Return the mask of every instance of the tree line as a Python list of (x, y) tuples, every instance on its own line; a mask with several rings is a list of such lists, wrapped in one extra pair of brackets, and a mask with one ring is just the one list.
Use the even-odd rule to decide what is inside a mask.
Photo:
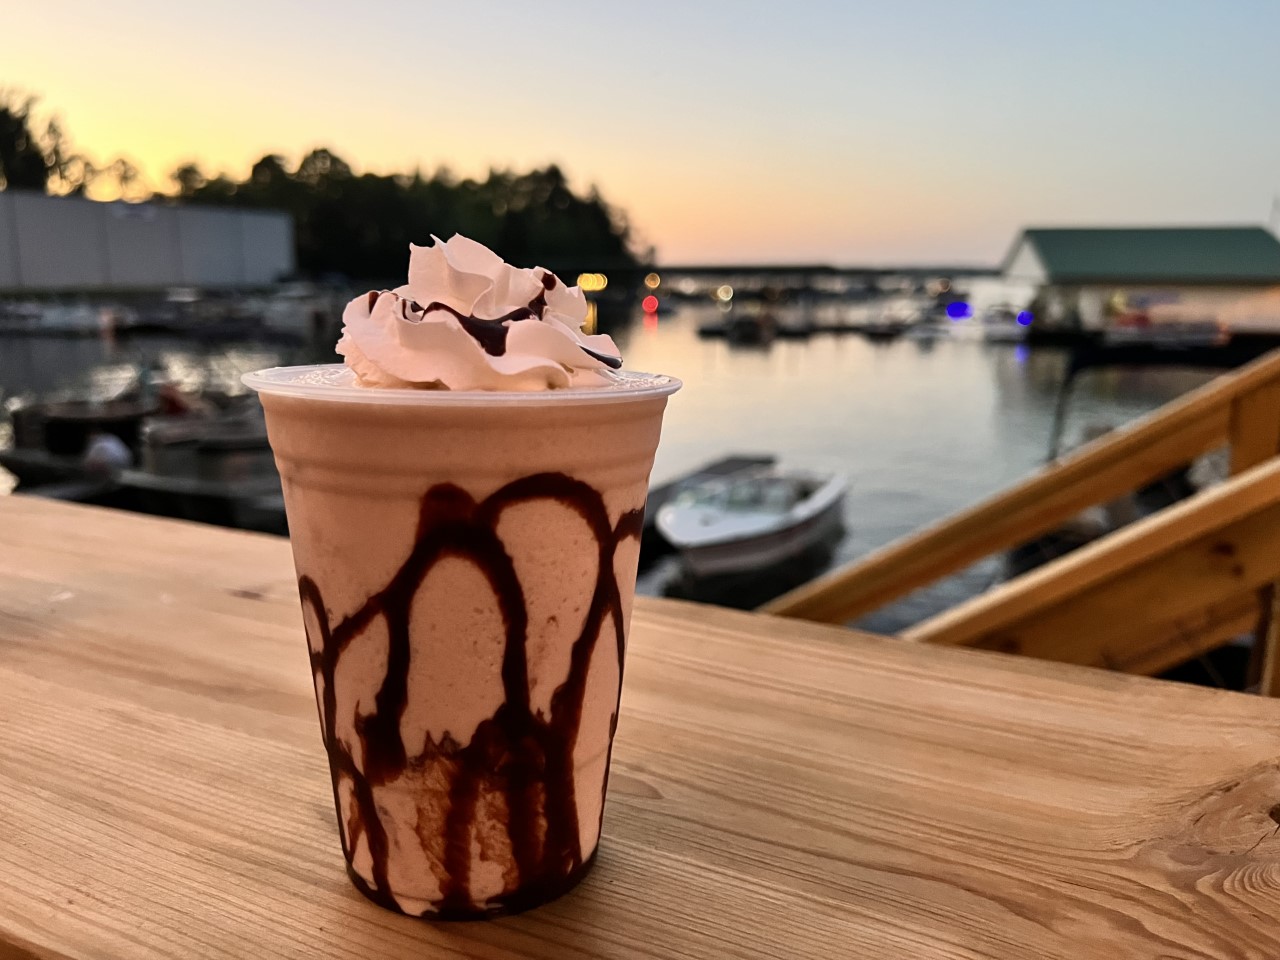
[(122, 157), (101, 165), (75, 149), (56, 117), (40, 120), (33, 97), (0, 92), (0, 187), (78, 196), (95, 187), (128, 199), (284, 210), (293, 216), (299, 268), (307, 276), (395, 282), (404, 275), (408, 243), (424, 243), (431, 234), (445, 238), (459, 232), (489, 246), (510, 262), (525, 265), (538, 263), (560, 272), (635, 267), (636, 261), (626, 216), (608, 204), (594, 187), (582, 194), (571, 189), (563, 172), (554, 164), (525, 173), (491, 170), (485, 179), (457, 178), (447, 170), (385, 175), (354, 172), (348, 163), (327, 148), (313, 149), (294, 166), (275, 153), (260, 158), (243, 180), (203, 171), (197, 163), (186, 163), (173, 172), (171, 191), (150, 191), (133, 163)]

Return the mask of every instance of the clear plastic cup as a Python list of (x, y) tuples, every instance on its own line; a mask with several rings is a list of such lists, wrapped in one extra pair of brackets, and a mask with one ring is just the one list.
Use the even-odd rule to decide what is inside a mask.
[(671, 377), (621, 373), (609, 387), (521, 393), (365, 389), (340, 365), (267, 369), (242, 378), (261, 398), (284, 493), (323, 736), (329, 758), (343, 852), (354, 884), (376, 902), (411, 915), (473, 917), (525, 910), (567, 891), (588, 871), (598, 845), (649, 477), (667, 399), (681, 384)]

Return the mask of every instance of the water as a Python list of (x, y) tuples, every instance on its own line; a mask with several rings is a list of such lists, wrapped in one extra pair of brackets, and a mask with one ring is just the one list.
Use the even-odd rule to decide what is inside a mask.
[[(792, 466), (841, 470), (851, 479), (846, 502), (846, 536), (837, 551), (837, 562), (848, 561), (969, 505), (1026, 475), (1046, 460), (1057, 396), (1067, 359), (1065, 350), (943, 339), (930, 343), (904, 339), (876, 345), (858, 336), (816, 337), (806, 341), (776, 341), (767, 348), (740, 347), (696, 337), (697, 326), (715, 318), (715, 308), (684, 308), (671, 317), (634, 326), (618, 338), (629, 367), (673, 373), (685, 381), (685, 389), (671, 401), (653, 480), (658, 483), (729, 451), (775, 453)], [(1091, 371), (1079, 377), (1069, 409), (1066, 437), (1078, 437), (1085, 426), (1120, 425), (1209, 380), (1210, 373), (1164, 369)], [(990, 586), (1003, 571), (993, 559), (861, 621), (868, 628), (892, 632)], [(669, 563), (642, 577), (642, 590), (658, 593), (672, 574)]]
[(156, 369), (167, 380), (188, 391), (211, 389), (234, 393), (247, 392), (239, 382), (240, 374), (278, 362), (301, 362), (307, 356), (304, 350), (249, 343), (227, 344), (204, 344), (172, 337), (142, 337), (114, 341), (96, 337), (31, 337), (0, 334), (0, 400), (26, 396), (42, 396), (62, 392), (108, 395), (136, 381), (140, 369)]
[[(697, 337), (698, 325), (716, 319), (715, 307), (682, 306), (658, 319), (642, 318), (615, 334), (630, 368), (679, 375), (686, 387), (671, 401), (653, 477), (657, 484), (727, 453), (772, 453), (793, 466), (844, 471), (851, 481), (846, 501), (847, 533), (837, 552), (837, 561), (850, 560), (966, 506), (1020, 478), (1044, 462), (1066, 354), (1058, 350), (945, 339), (932, 343), (903, 340), (876, 345), (858, 336), (825, 336), (803, 341), (777, 341), (766, 348), (739, 347)], [(313, 359), (301, 351), (252, 345), (210, 346), (172, 340), (143, 339), (114, 344), (97, 339), (0, 337), (0, 397), (70, 388), (93, 380), (108, 386), (142, 364), (159, 365), (184, 385), (236, 389), (239, 373), (262, 366)], [(1091, 425), (1119, 426), (1209, 379), (1210, 373), (1169, 370), (1096, 370), (1079, 378), (1066, 429), (1068, 440)], [(868, 618), (862, 625), (892, 631), (985, 588), (1000, 574), (999, 564), (991, 560)], [(641, 577), (642, 592), (661, 593), (673, 574), (673, 563), (665, 561)]]

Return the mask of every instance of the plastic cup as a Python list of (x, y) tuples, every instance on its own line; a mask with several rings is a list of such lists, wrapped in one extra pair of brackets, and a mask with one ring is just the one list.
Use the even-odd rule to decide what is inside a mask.
[(598, 845), (649, 477), (667, 397), (681, 386), (673, 378), (625, 373), (610, 387), (522, 393), (391, 390), (359, 387), (343, 366), (266, 369), (243, 378), (260, 395), (283, 488), (323, 737), (329, 758), (342, 847), (354, 885), (377, 903), (413, 915), (460, 919), (520, 911), (570, 890), (589, 868)]

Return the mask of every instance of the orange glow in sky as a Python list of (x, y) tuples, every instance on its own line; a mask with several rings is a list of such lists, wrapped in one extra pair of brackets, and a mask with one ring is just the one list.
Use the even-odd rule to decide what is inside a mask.
[(227, 2), (198, 8), (153, 0), (114, 5), (69, 0), (54, 13), (38, 4), (11, 4), (5, 15), (0, 84), (40, 94), (81, 148), (103, 162), (123, 153), (138, 163), (154, 188), (169, 189), (168, 172), (187, 159), (240, 176), (268, 151), (295, 161), (312, 146), (328, 146), (359, 170), (390, 172), (448, 165), (457, 175), (482, 175), (490, 165), (522, 169), (555, 161), (581, 189), (595, 183), (665, 261), (994, 262), (1026, 223), (1264, 222), (1280, 180), (1280, 131), (1262, 119), (1280, 113), (1280, 86), (1266, 77), (1280, 10), (1241, 3), (1196, 8), (1083, 1), (1060, 9), (1009, 1), (957, 18), (953, 4), (923, 0), (889, 7), (814, 1), (788, 5), (784, 20), (773, 6), (649, 2), (641, 19), (626, 7), (554, 1), (537, 7), (480, 0), (470, 4)]

